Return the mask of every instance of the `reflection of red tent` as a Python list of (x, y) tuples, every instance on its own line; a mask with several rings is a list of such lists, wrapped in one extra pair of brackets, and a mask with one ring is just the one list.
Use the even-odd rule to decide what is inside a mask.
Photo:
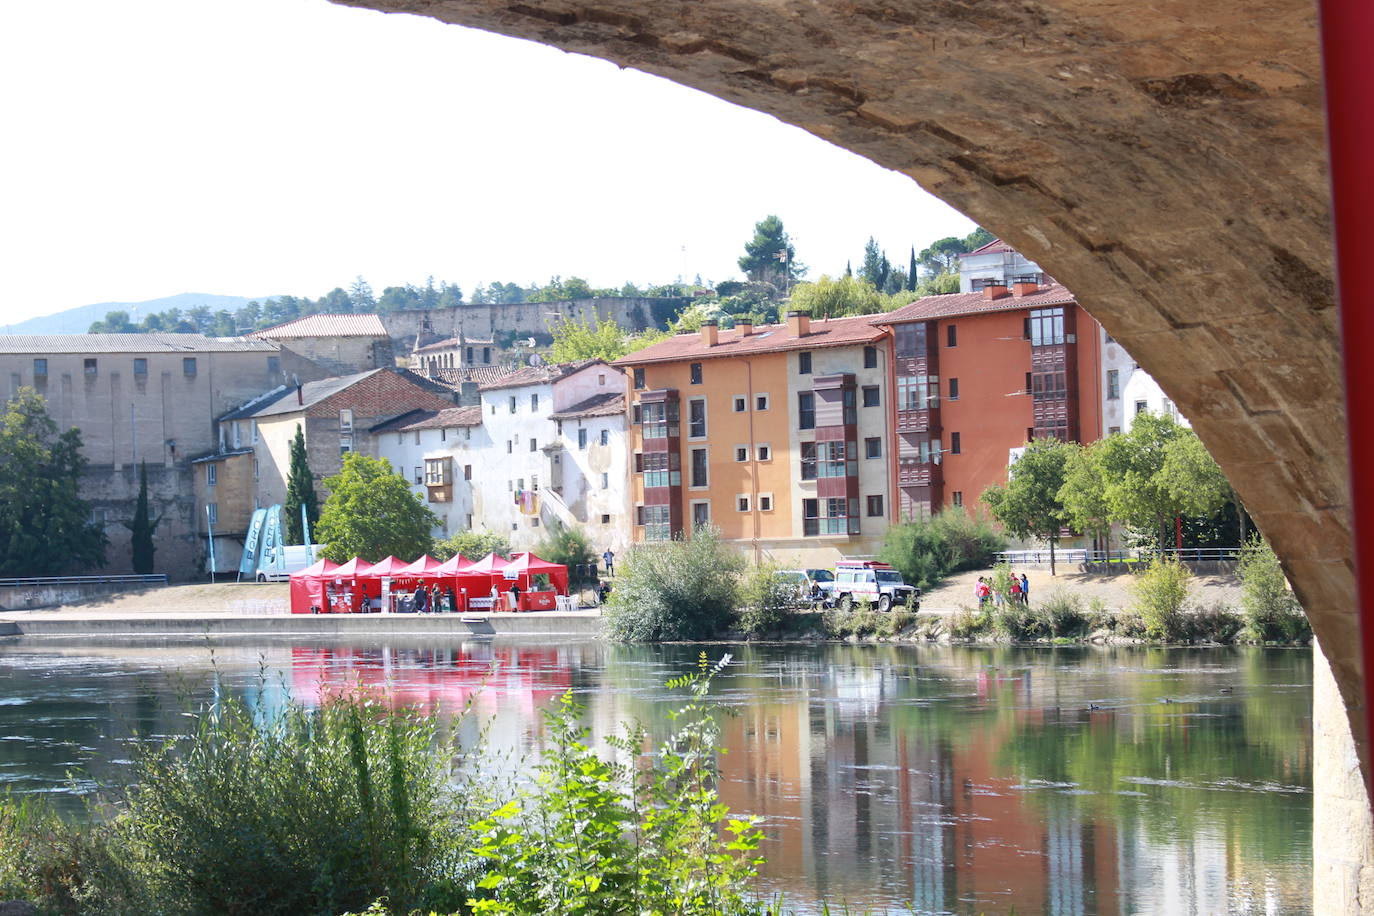
[(327, 581), (332, 577), (332, 573), (338, 569), (338, 565), (327, 559), (321, 559), (313, 565), (290, 574), (290, 605), (291, 613), (310, 613), (312, 607), (323, 609), (326, 607), (326, 597)]
[(547, 577), (553, 588), (559, 594), (566, 595), (568, 590), (568, 571), (565, 565), (548, 562), (528, 552), (516, 553), (511, 561), (500, 570), (504, 578), (511, 579), (513, 573), (522, 590), (527, 592), (532, 590), (531, 584), (535, 576), (543, 575)]

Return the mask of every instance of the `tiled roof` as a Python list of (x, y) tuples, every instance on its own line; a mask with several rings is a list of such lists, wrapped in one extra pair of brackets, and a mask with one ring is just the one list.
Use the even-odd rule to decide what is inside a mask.
[(432, 382), (456, 389), (465, 381), (476, 381), (481, 389), (503, 379), (517, 370), (506, 366), (483, 366), (470, 368), (441, 368), (434, 370), (433, 377), (421, 373), (421, 377), (427, 378)]
[(389, 336), (379, 316), (375, 314), (315, 314), (276, 326), (254, 332), (250, 336), (263, 339), (280, 339), (322, 337), (384, 337)]
[(483, 390), (491, 390), (536, 385), (549, 384), (595, 364), (607, 365), (604, 361), (599, 359), (589, 359), (569, 363), (526, 367), (516, 370), (498, 381), (482, 386)]
[(370, 428), (369, 432), (378, 433), (392, 431), (396, 432), (448, 428), (474, 427), (482, 425), (481, 409), (479, 405), (448, 408), (443, 410), (413, 410)]
[(1000, 239), (995, 239), (970, 252), (958, 255), (962, 258), (974, 255), (1009, 252), (1013, 252), (1015, 250)]
[(494, 340), (453, 337), (416, 348), (414, 352), (423, 353), (451, 349), (464, 345), (471, 346), (494, 346)]
[(623, 392), (608, 392), (595, 395), (565, 409), (551, 414), (553, 420), (565, 420), (605, 416), (621, 415), (625, 413), (625, 400)]
[(387, 370), (376, 369), (361, 373), (307, 382), (301, 386), (301, 395), (298, 400), (295, 386), (284, 386), (260, 399), (222, 416), (220, 420), (229, 420), (270, 416), (301, 411), (347, 388), (369, 376)]
[(222, 461), (232, 457), (254, 454), (254, 448), (241, 448), (239, 449), (215, 453), (190, 460), (191, 464), (209, 463)]
[(1009, 295), (996, 299), (985, 299), (982, 291), (929, 296), (920, 299), (904, 307), (877, 318), (873, 324), (887, 325), (917, 320), (926, 320), (984, 313), (1043, 307), (1077, 302), (1073, 294), (1061, 285), (1053, 284), (1032, 295), (1019, 296)]
[(198, 334), (180, 333), (117, 333), (113, 334), (24, 335), (0, 335), (0, 353), (68, 354), (125, 353), (276, 352), (280, 349), (270, 342), (239, 337), (213, 338)]
[(661, 362), (718, 358), (864, 344), (877, 340), (883, 333), (874, 327), (876, 315), (864, 315), (810, 321), (808, 334), (803, 337), (792, 337), (786, 324), (755, 326), (750, 336), (742, 336), (738, 329), (719, 331), (717, 345), (708, 347), (702, 340), (700, 332), (678, 335), (616, 360), (613, 365), (622, 366)]

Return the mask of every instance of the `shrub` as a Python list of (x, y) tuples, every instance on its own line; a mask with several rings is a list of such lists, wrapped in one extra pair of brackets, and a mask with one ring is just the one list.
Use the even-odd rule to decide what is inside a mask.
[(721, 541), (715, 528), (696, 528), (690, 539), (638, 544), (628, 550), (617, 575), (616, 586), (606, 606), (606, 622), (612, 637), (625, 641), (690, 640), (708, 638), (724, 631), (734, 620), (739, 593), (739, 579), (744, 567), (743, 557)]
[(1019, 602), (1006, 601), (1002, 606), (994, 608), (992, 615), (992, 625), (995, 632), (1012, 640), (1030, 640), (1049, 635), (1042, 618)]
[(902, 573), (905, 581), (926, 590), (934, 587), (953, 572), (988, 566), (995, 553), (1005, 547), (1005, 540), (985, 518), (970, 516), (960, 508), (951, 508), (927, 520), (913, 521), (889, 528), (880, 556), (882, 560), (891, 564)]
[(124, 904), (127, 893), (115, 877), (119, 872), (110, 859), (109, 829), (101, 826), (83, 826), (66, 822), (55, 813), (45, 799), (33, 797), (17, 799), (7, 794), (0, 801), (0, 900), (22, 899), (30, 902), (46, 913), (75, 914), (87, 911), (93, 887), (104, 888), (104, 909), (134, 910), (130, 905), (109, 906), (117, 899)]
[(1151, 563), (1147, 570), (1139, 575), (1132, 587), (1136, 600), (1136, 609), (1142, 617), (1146, 637), (1174, 642), (1185, 634), (1184, 608), (1188, 595), (1188, 584), (1192, 575), (1189, 569), (1175, 558), (1157, 557)]
[(1230, 608), (1219, 603), (1215, 603), (1209, 607), (1198, 609), (1187, 618), (1188, 635), (1191, 640), (1221, 643), (1228, 643), (1234, 640), (1245, 624), (1244, 619)]
[(1084, 612), (1082, 597), (1057, 588), (1046, 597), (1037, 602), (1033, 613), (1041, 620), (1043, 629), (1052, 637), (1058, 638), (1068, 636), (1081, 635), (1090, 629), (1090, 615)]
[(1240, 603), (1244, 618), (1244, 637), (1250, 640), (1264, 642), (1271, 641), (1298, 642), (1310, 639), (1310, 626), (1296, 598), (1290, 590), (1278, 559), (1271, 547), (1266, 543), (1256, 539), (1251, 541), (1237, 566), (1237, 573), (1242, 582)]
[(189, 913), (334, 914), (385, 897), (401, 912), (418, 906), (452, 908), (462, 900), (446, 890), (462, 870), (457, 861), (465, 796), (450, 781), (449, 754), (435, 740), (434, 718), (389, 711), (365, 697), (339, 697), (312, 711), (294, 704), (264, 723), (260, 711), (234, 699), (221, 699), (190, 736), (137, 754), (134, 780), (115, 826), (115, 839), (129, 863), (129, 881), (157, 912)]
[(740, 597), (742, 604), (739, 617), (740, 626), (749, 636), (777, 630), (783, 625), (797, 600), (796, 586), (779, 578), (777, 564), (766, 563), (754, 567), (744, 576)]
[(951, 618), (949, 626), (950, 635), (955, 638), (964, 639), (969, 639), (991, 631), (992, 627), (992, 621), (990, 613), (984, 608), (976, 610), (961, 606), (959, 610)]
[(476, 561), (491, 553), (507, 559), (512, 551), (508, 539), (497, 533), (492, 533), (469, 531), (460, 531), (445, 539), (436, 541), (433, 547), (433, 555), (438, 559), (447, 560), (459, 554)]
[(536, 555), (547, 561), (564, 565), (568, 568), (570, 586), (575, 587), (594, 583), (596, 577), (591, 573), (598, 558), (585, 531), (579, 528), (558, 525), (533, 549)]

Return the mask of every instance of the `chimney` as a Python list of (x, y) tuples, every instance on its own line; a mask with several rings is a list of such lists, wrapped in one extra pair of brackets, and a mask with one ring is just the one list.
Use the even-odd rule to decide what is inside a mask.
[(809, 312), (802, 310), (791, 310), (786, 313), (786, 319), (789, 333), (794, 337), (806, 337), (809, 333), (809, 325), (810, 317)]
[(480, 405), (480, 400), (479, 385), (476, 381), (468, 380), (461, 381), (460, 391), (456, 393), (455, 399), (458, 406), (473, 406)]
[(984, 300), (995, 300), (1006, 297), (1010, 294), (1010, 290), (1003, 280), (989, 280), (982, 290)]
[(735, 326), (738, 331), (740, 336), (743, 337), (751, 335), (753, 331), (753, 316), (742, 316), (736, 319)]
[(293, 382), (295, 386), (298, 400), (298, 405), (303, 405), (303, 388), (298, 376), (293, 373)]
[(1014, 279), (1012, 288), (1014, 296), (1019, 297), (1037, 294), (1040, 289), (1037, 278), (1032, 276), (1023, 276)]
[(718, 342), (718, 323), (714, 320), (705, 320), (701, 327), (701, 339), (703, 344), (707, 347), (714, 347)]

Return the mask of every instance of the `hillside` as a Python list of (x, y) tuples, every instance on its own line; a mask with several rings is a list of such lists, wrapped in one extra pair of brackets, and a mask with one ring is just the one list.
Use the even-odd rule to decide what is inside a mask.
[(245, 297), (197, 293), (183, 293), (171, 296), (139, 302), (108, 302), (85, 305), (3, 326), (3, 333), (27, 335), (75, 333), (86, 333), (92, 323), (103, 319), (109, 311), (128, 311), (135, 321), (145, 315), (174, 308), (185, 310), (203, 305), (214, 311), (223, 310), (234, 311), (255, 300), (261, 302), (270, 297)]

